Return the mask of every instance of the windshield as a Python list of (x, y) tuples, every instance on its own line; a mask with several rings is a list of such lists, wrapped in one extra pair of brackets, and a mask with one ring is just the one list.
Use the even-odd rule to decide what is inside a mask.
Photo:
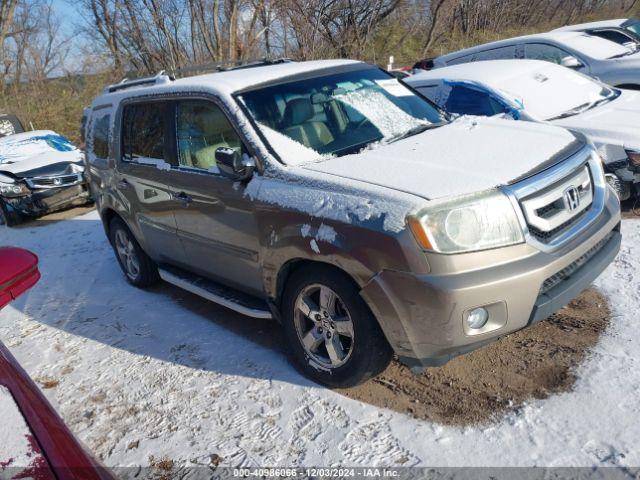
[(553, 64), (544, 64), (516, 77), (506, 78), (492, 84), (495, 89), (504, 92), (506, 97), (517, 98), (526, 112), (532, 116), (541, 120), (549, 120), (576, 114), (617, 97), (618, 91), (575, 71)]
[(620, 57), (634, 53), (631, 49), (608, 40), (599, 37), (587, 35), (577, 35), (562, 40), (564, 44), (574, 50), (597, 60), (602, 60)]
[(374, 143), (393, 141), (441, 124), (446, 120), (438, 109), (422, 97), (417, 95), (390, 75), (376, 68), (368, 68), (359, 70), (320, 76), (258, 89), (242, 94), (239, 99), (249, 111), (264, 136), (280, 158), (287, 164), (296, 164), (334, 156), (341, 156), (357, 152)]

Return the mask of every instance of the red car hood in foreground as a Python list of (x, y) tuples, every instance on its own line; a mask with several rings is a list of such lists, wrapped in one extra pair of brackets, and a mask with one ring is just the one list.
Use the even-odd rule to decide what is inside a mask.
[[(87, 454), (35, 384), (4, 345), (0, 342), (0, 478), (32, 478), (38, 480), (113, 480), (114, 478), (108, 470)], [(36, 256), (25, 250), (4, 247), (0, 249), (0, 308), (33, 286), (40, 278)]]

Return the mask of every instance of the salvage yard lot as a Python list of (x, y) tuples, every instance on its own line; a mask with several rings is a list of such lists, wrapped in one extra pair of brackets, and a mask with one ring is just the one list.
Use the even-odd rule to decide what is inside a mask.
[(463, 465), (638, 466), (640, 355), (637, 337), (637, 314), (640, 304), (639, 257), (640, 221), (632, 218), (623, 220), (623, 247), (617, 259), (588, 292), (552, 319), (416, 379), (395, 362), (376, 382), (338, 393), (319, 387), (298, 374), (288, 362), (280, 332), (271, 322), (247, 318), (165, 284), (143, 292), (126, 283), (106, 240), (96, 211), (73, 211), (30, 222), (16, 229), (0, 228), (0, 245), (15, 245), (31, 249), (40, 256), (43, 278), (36, 288), (0, 313), (0, 337), (40, 386), (76, 435), (108, 466), (147, 465), (165, 457), (175, 471), (189, 464), (254, 465), (392, 465), (459, 466)]

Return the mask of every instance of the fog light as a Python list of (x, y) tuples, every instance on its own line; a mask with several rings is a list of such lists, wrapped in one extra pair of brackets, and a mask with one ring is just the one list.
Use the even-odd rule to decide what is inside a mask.
[(487, 323), (489, 315), (485, 308), (480, 307), (472, 310), (468, 313), (466, 320), (467, 324), (470, 329), (479, 329), (483, 327)]

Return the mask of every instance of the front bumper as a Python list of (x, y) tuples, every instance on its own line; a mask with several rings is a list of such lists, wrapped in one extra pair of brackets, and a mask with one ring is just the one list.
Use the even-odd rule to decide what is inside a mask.
[[(471, 254), (474, 258), (466, 267), (450, 270), (458, 273), (436, 272), (422, 275), (386, 270), (379, 273), (361, 290), (361, 294), (378, 319), (384, 332), (395, 351), (403, 362), (416, 369), (441, 365), (458, 355), (471, 351), (546, 318), (567, 304), (588, 286), (614, 259), (620, 247), (620, 207), (615, 194), (608, 189), (602, 213), (583, 231), (557, 250), (544, 251), (527, 244)], [(465, 328), (465, 317), (469, 311), (480, 306), (487, 308), (491, 317), (486, 327), (474, 334)]]
[(2, 197), (11, 215), (11, 213), (23, 216), (38, 216), (43, 215), (72, 206), (76, 206), (85, 204), (90, 200), (90, 196), (88, 188), (86, 184), (80, 184), (67, 187), (54, 188), (39, 190), (35, 190), (29, 195), (18, 197)]

